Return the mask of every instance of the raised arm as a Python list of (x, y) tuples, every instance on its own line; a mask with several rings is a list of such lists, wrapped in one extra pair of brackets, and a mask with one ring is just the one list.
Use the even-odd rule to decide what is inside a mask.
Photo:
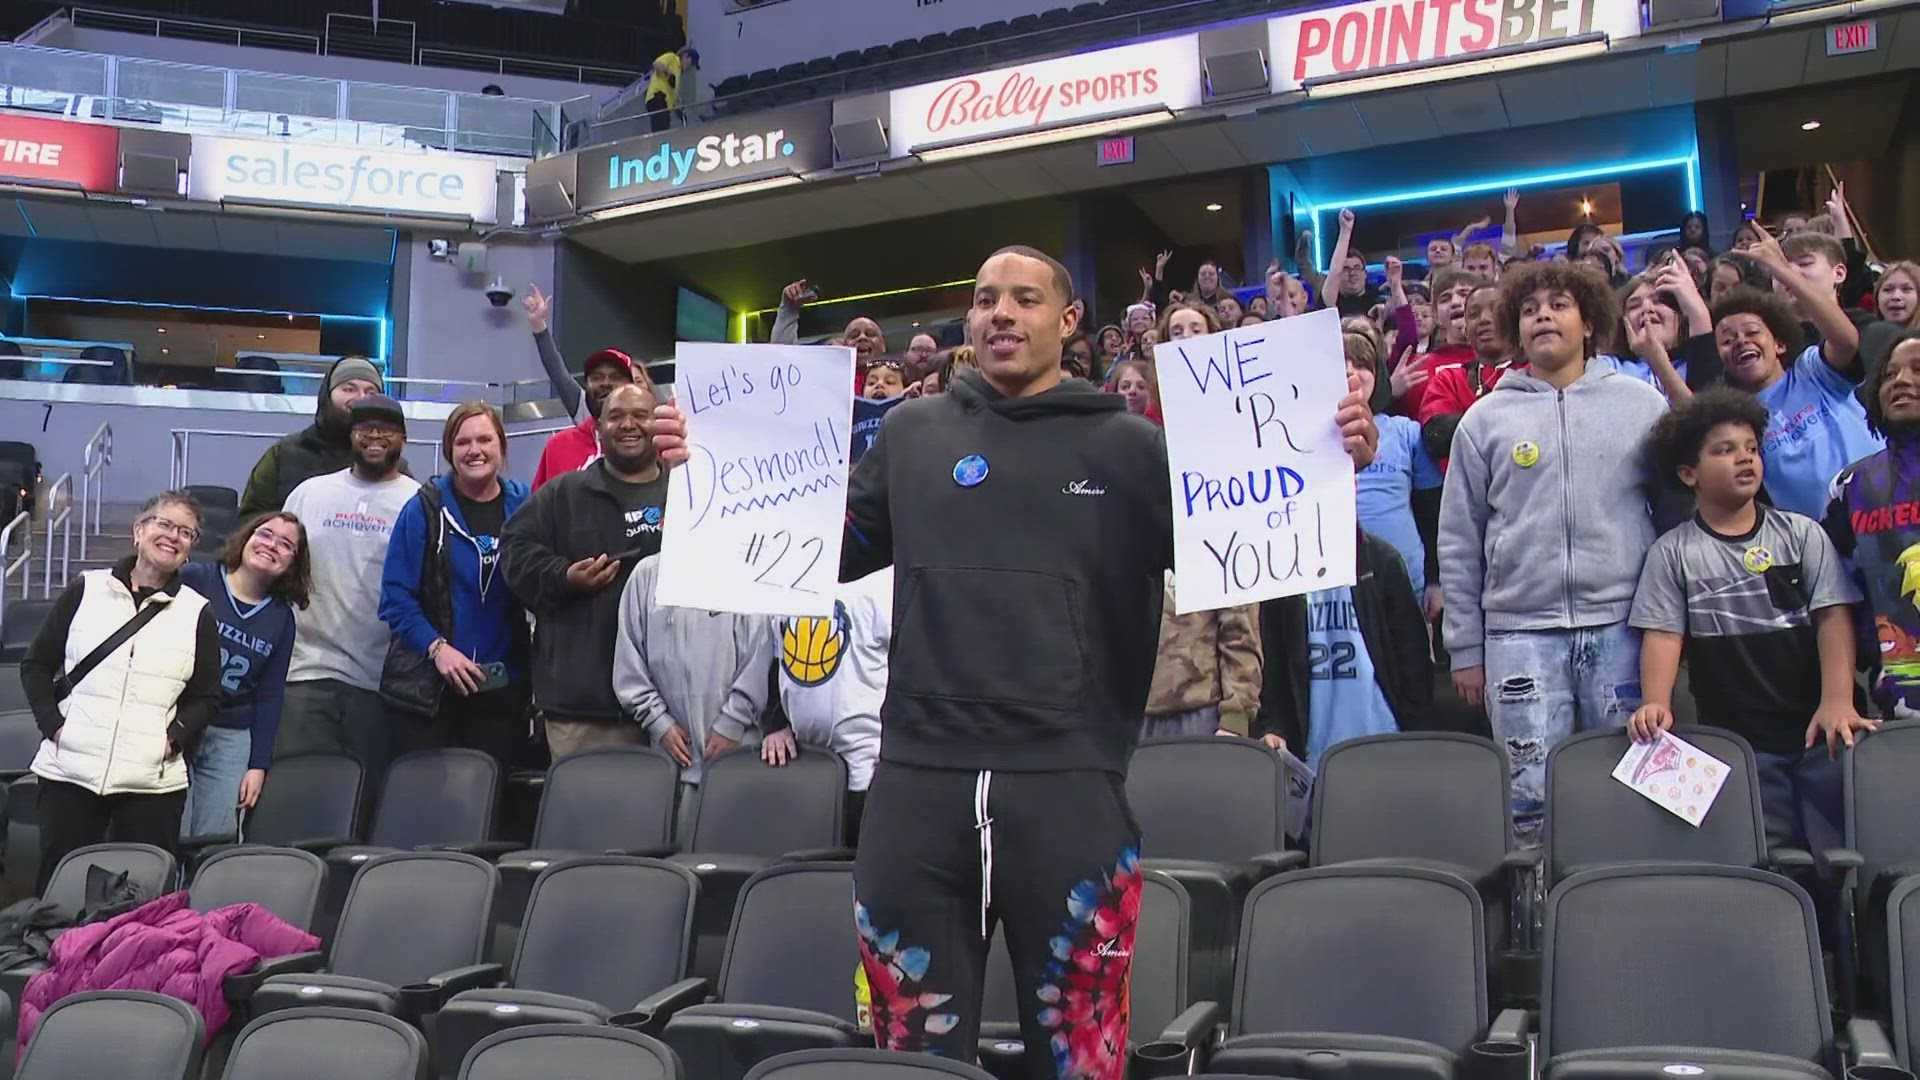
[(1815, 326), (1822, 338), (1821, 356), (1833, 370), (1856, 383), (1862, 374), (1858, 359), (1859, 331), (1839, 304), (1833, 286), (1810, 281), (1802, 276), (1786, 257), (1779, 242), (1757, 220), (1750, 223), (1761, 239), (1747, 252), (1773, 272), (1775, 282), (1789, 291), (1796, 299), (1798, 312)]
[(536, 284), (530, 284), (527, 295), (523, 299), (523, 305), (541, 363), (554, 393), (569, 415), (577, 415), (583, 398), (581, 386), (569, 371), (551, 332), (551, 301)]

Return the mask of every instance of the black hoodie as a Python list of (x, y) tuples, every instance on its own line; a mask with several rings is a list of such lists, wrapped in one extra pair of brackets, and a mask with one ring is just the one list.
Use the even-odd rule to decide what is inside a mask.
[[(893, 410), (852, 476), (841, 578), (850, 581), (890, 564), (895, 565), (894, 628), (883, 720), (882, 759), (908, 765), (968, 770), (1043, 771), (1094, 769), (1124, 774), (1143, 714), (1156, 655), (1164, 570), (1172, 561), (1172, 516), (1164, 438), (1150, 422), (1126, 413), (1122, 399), (1074, 378), (1036, 396), (1006, 399), (974, 372), (965, 372), (944, 395), (905, 403)], [(986, 475), (962, 465), (983, 458)]]
[(243, 520), (255, 513), (280, 510), (295, 487), (309, 478), (343, 470), (353, 463), (349, 426), (329, 414), (328, 407), (334, 370), (341, 361), (336, 360), (320, 383), (316, 398), (315, 418), (312, 424), (277, 441), (263, 454), (252, 471), (238, 509), (238, 515)]

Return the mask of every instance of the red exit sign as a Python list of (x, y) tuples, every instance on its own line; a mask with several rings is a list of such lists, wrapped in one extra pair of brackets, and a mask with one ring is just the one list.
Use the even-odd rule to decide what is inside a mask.
[(1131, 164), (1135, 161), (1135, 138), (1132, 134), (1100, 139), (1097, 146), (1097, 162), (1099, 166)]
[(1877, 24), (1875, 19), (1865, 19), (1846, 23), (1829, 26), (1826, 33), (1826, 54), (1831, 56), (1870, 52), (1877, 48)]

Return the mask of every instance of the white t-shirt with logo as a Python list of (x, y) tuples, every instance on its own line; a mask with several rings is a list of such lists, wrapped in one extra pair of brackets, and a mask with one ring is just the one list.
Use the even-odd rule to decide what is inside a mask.
[(398, 514), (419, 490), (418, 482), (402, 473), (374, 484), (357, 479), (350, 468), (309, 479), (293, 489), (284, 507), (305, 525), (310, 550), (312, 583), (310, 607), (300, 613), (287, 681), (334, 679), (368, 690), (378, 690), (391, 632), (378, 615), (383, 569), (389, 539)]

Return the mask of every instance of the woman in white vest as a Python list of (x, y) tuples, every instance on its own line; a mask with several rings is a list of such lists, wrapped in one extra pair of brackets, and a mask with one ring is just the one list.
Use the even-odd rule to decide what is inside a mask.
[(180, 583), (179, 572), (199, 534), (200, 512), (190, 495), (169, 491), (149, 499), (133, 526), (134, 553), (109, 570), (89, 570), (63, 590), (20, 665), (22, 684), (44, 740), (30, 768), (39, 778), (38, 810), (42, 851), (37, 892), (42, 892), (59, 860), (77, 848), (109, 840), (174, 848), (189, 781), (183, 752), (191, 750), (219, 707), (221, 653), (218, 627), (202, 596)]

